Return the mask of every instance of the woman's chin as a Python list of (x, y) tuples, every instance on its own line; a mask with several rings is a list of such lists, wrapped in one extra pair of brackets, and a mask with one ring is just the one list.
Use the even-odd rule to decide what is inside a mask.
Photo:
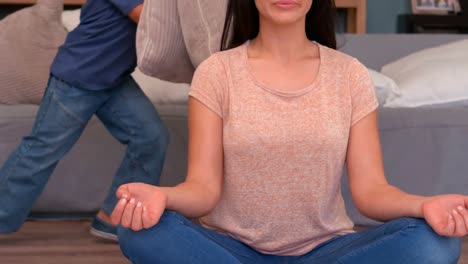
[(302, 17), (294, 16), (295, 17), (288, 15), (283, 15), (285, 16), (280, 16), (274, 17), (276, 18), (272, 20), (272, 23), (280, 26), (284, 26), (293, 25), (301, 21)]

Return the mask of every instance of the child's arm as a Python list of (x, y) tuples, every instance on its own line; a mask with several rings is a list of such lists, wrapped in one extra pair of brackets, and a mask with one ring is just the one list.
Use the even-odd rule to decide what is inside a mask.
[(143, 6), (143, 4), (140, 4), (134, 8), (128, 15), (130, 18), (130, 19), (136, 23), (138, 23), (140, 18), (141, 13)]

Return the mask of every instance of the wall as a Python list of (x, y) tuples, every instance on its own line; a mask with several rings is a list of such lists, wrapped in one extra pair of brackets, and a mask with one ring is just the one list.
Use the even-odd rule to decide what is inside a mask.
[[(367, 0), (367, 31), (370, 33), (393, 33), (398, 32), (397, 19), (398, 15), (401, 14), (410, 13), (411, 7), (410, 0)], [(12, 12), (20, 8), (19, 6), (11, 6), (7, 7), (0, 7), (0, 19), (7, 14)], [(338, 27), (338, 31), (341, 32), (344, 30), (345, 19), (343, 16), (343, 12), (339, 12)]]
[(411, 12), (411, 0), (367, 0), (367, 33), (394, 33), (398, 32), (397, 18), (399, 14), (407, 14)]
[[(411, 13), (411, 0), (367, 0), (367, 33), (394, 33), (401, 32), (405, 29), (398, 25), (398, 15), (403, 14), (407, 14)], [(338, 10), (337, 32), (343, 32), (346, 27), (346, 16), (344, 10)]]

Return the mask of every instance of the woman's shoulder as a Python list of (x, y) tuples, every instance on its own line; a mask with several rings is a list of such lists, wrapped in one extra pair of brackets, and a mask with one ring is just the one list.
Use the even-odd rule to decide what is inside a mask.
[(347, 72), (355, 70), (357, 68), (365, 68), (365, 66), (356, 58), (340, 51), (335, 49), (330, 48), (325, 46), (321, 46), (324, 53), (324, 57), (326, 57), (327, 64), (335, 69), (339, 69), (344, 71)]
[(215, 55), (222, 59), (229, 59), (233, 57), (238, 58), (240, 58), (243, 54), (245, 51), (247, 44), (247, 42), (236, 47), (221, 51), (219, 51), (214, 54)]
[(215, 52), (206, 60), (212, 62), (210, 63), (215, 63), (215, 61), (222, 62), (226, 62), (230, 60), (237, 59), (239, 59), (238, 60), (242, 58), (244, 51), (245, 53), (246, 44), (242, 44), (242, 45), (229, 49)]
[(322, 45), (322, 49), (326, 54), (328, 60), (331, 60), (342, 63), (343, 64), (349, 64), (356, 60), (357, 59), (345, 53), (338, 50), (327, 47)]
[(226, 71), (232, 64), (232, 62), (238, 60), (242, 60), (244, 45), (243, 45), (230, 49), (216, 52), (211, 55), (205, 60), (197, 67), (197, 71), (204, 71), (213, 73), (218, 72), (222, 70)]

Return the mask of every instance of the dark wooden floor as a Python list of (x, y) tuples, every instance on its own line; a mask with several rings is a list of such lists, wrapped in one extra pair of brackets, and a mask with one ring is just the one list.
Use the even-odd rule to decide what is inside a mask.
[[(129, 262), (123, 257), (117, 244), (105, 242), (97, 239), (88, 234), (88, 230), (90, 225), (90, 221), (32, 221), (26, 223), (18, 233), (11, 235), (0, 235), (0, 263), (15, 264), (61, 264), (65, 263), (70, 264), (92, 264), (96, 263), (103, 264), (128, 264)], [(468, 237), (465, 237), (463, 247), (463, 254), (459, 264), (468, 264)]]
[(0, 236), (0, 263), (17, 264), (24, 264), (28, 263), (35, 264), (61, 264), (65, 263), (70, 264), (91, 264), (95, 263), (104, 264), (125, 264), (129, 263), (122, 254), (117, 243), (111, 243), (96, 239), (88, 233), (90, 225), (90, 221), (32, 221), (26, 223), (19, 232), (13, 235)]

